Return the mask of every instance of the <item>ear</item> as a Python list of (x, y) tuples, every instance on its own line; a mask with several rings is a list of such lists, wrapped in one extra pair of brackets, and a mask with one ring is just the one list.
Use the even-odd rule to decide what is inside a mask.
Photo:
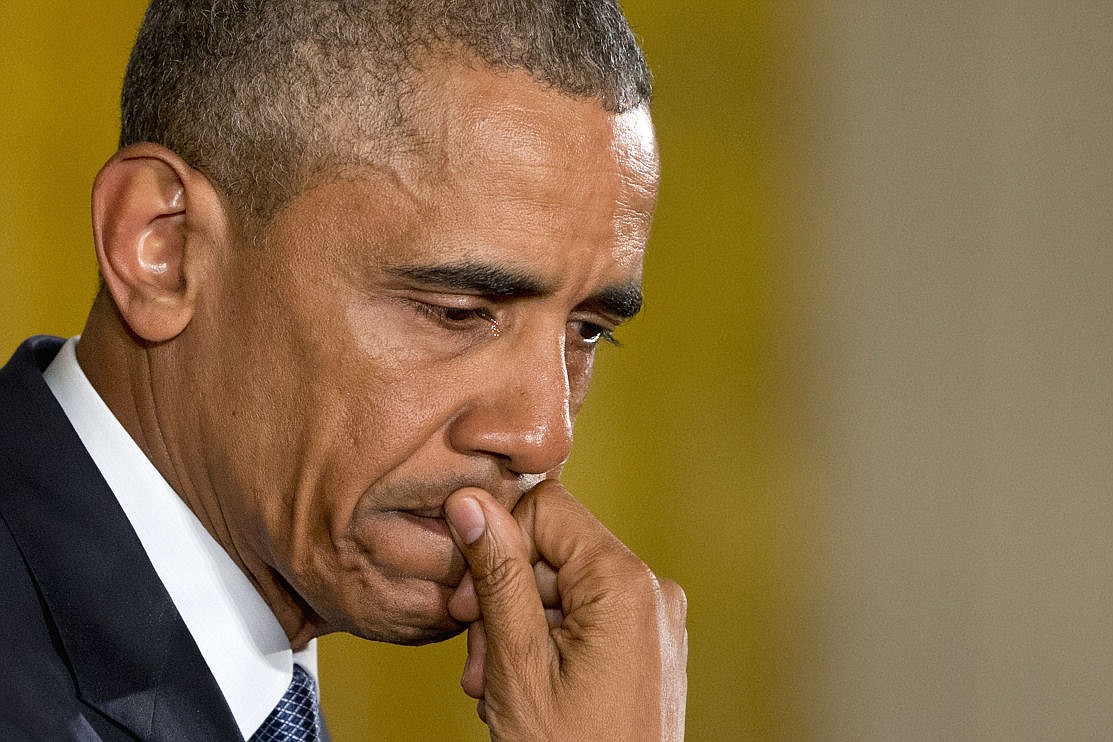
[(163, 147), (145, 142), (122, 149), (101, 170), (94, 184), (92, 199), (93, 230), (99, 266), (104, 282), (123, 320), (138, 337), (150, 342), (162, 342), (178, 336), (192, 319), (199, 288), (206, 271), (202, 270), (210, 257), (200, 244), (205, 238), (226, 233), (214, 226), (225, 217), (214, 188), (205, 176), (189, 167), (178, 155)]

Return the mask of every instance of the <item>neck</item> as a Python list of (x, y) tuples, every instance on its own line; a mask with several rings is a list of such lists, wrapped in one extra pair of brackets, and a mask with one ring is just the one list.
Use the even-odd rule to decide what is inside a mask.
[(160, 395), (160, 390), (170, 379), (161, 368), (174, 368), (175, 340), (160, 344), (150, 344), (135, 336), (125, 325), (110, 298), (102, 291), (96, 299), (77, 347), (78, 362), (89, 381), (110, 410), (151, 462), (214, 538), (247, 576), (280, 622), (295, 651), (302, 648), (320, 632), (321, 620), (275, 570), (248, 548), (242, 535), (244, 523), (238, 529), (222, 504), (222, 498), (207, 470), (198, 447), (177, 447), (173, 441), (204, 439), (185, 428), (186, 416), (175, 414), (171, 395)]

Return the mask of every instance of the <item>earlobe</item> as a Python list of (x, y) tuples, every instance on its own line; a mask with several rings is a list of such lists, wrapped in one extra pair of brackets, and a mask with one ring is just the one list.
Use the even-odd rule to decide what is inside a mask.
[(189, 167), (173, 152), (154, 144), (140, 144), (121, 150), (102, 169), (94, 185), (92, 201), (93, 228), (101, 274), (121, 316), (135, 335), (150, 342), (171, 340), (183, 331), (192, 317), (196, 292), (188, 224), (191, 215), (190, 190), (196, 186)]

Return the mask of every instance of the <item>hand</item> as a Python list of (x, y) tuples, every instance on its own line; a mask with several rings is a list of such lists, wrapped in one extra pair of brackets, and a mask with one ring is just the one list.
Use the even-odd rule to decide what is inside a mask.
[(467, 487), (452, 494), (445, 503), (446, 518), (471, 571), (448, 604), (456, 619), (470, 622), (467, 659), (462, 681), (465, 692), (479, 700), (478, 713), (489, 726), (493, 740), (536, 741), (573, 740), (679, 740), (683, 738), (687, 648), (685, 595), (677, 584), (657, 577), (556, 481), (545, 481), (525, 495), (511, 514), (486, 491)]

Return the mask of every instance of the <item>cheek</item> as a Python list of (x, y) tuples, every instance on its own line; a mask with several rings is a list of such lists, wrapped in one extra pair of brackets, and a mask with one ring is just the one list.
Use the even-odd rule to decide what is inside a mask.
[(574, 418), (583, 405), (592, 380), (594, 360), (594, 353), (579, 354), (568, 353), (567, 369), (569, 384), (569, 406), (571, 415)]
[[(436, 366), (422, 360), (389, 316), (350, 309), (355, 303), (341, 293), (314, 286), (312, 291), (275, 290), (267, 308), (251, 316), (240, 315), (232, 328), (225, 328), (224, 343), (232, 350), (223, 368), (215, 372), (217, 396), (205, 403), (218, 413), (211, 415), (209, 440), (218, 435), (221, 445), (208, 453), (222, 483), (219, 490), (235, 493), (230, 502), (244, 524), (254, 524), (253, 541), (281, 571), (303, 572), (317, 558), (310, 555), (315, 543), (326, 555), (345, 533), (361, 498), (376, 482), (401, 465), (436, 434), (453, 403), (443, 393), (452, 384)], [(328, 571), (336, 565), (316, 565)]]

